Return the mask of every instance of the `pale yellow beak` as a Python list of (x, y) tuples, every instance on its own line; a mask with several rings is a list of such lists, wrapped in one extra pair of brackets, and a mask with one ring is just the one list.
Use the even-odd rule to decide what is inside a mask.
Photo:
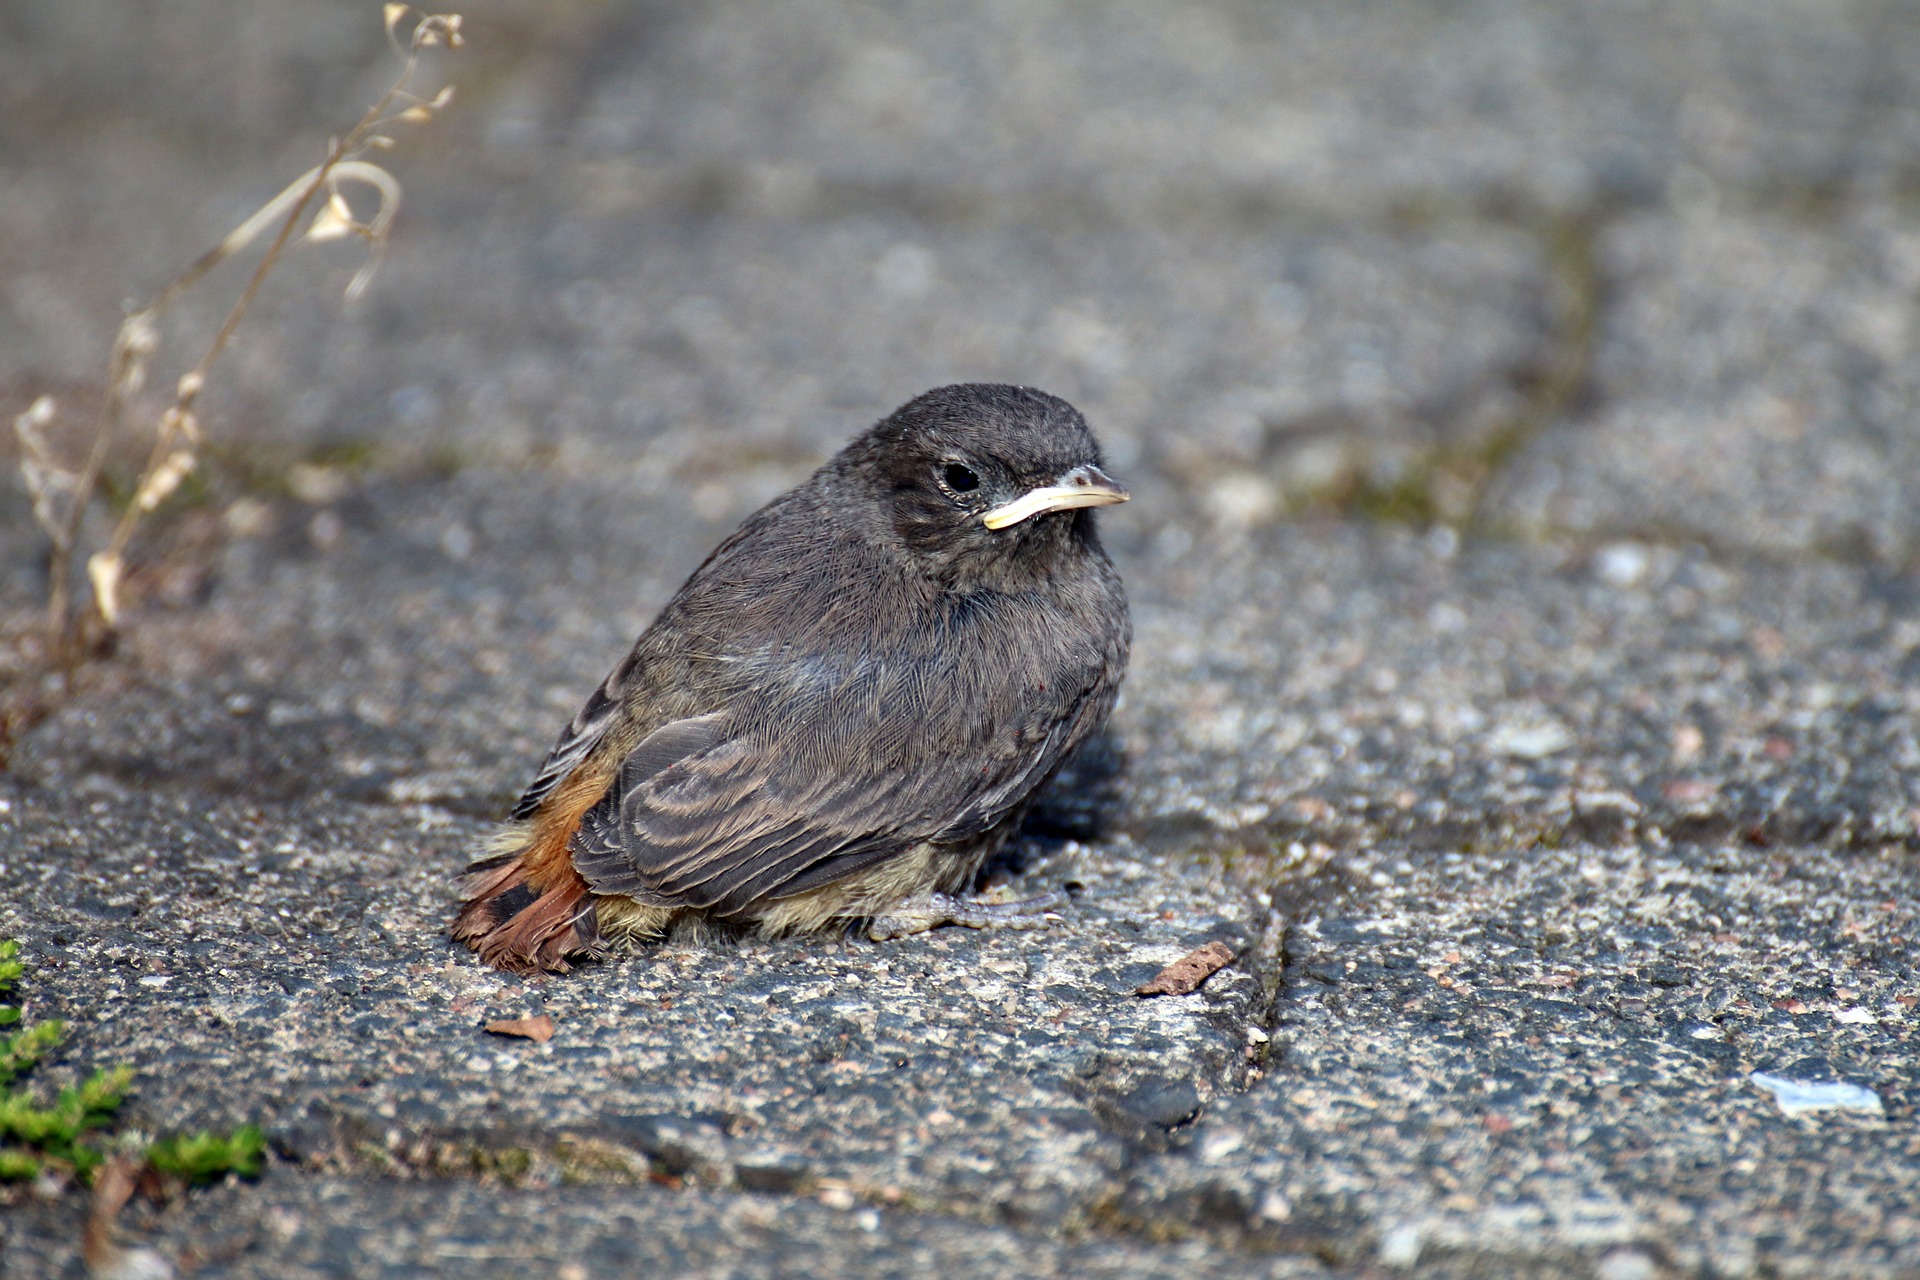
[(1083, 465), (1069, 470), (1053, 484), (1034, 489), (1014, 500), (985, 512), (980, 518), (987, 528), (997, 530), (1010, 527), (1035, 516), (1058, 511), (1115, 504), (1129, 501), (1130, 494), (1093, 465)]

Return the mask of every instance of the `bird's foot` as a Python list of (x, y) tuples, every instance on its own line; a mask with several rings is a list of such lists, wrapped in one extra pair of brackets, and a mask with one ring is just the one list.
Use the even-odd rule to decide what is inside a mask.
[(1004, 903), (986, 903), (938, 893), (904, 902), (887, 914), (873, 918), (868, 925), (867, 934), (873, 941), (885, 941), (927, 931), (948, 924), (977, 929), (997, 928), (1023, 930), (1044, 929), (1066, 899), (1064, 894), (1056, 891), (1028, 899)]

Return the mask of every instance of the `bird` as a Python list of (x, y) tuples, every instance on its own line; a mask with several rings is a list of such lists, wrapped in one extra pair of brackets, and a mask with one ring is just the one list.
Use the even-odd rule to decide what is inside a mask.
[(690, 576), (568, 724), (486, 855), (467, 868), (451, 933), (491, 966), (513, 972), (562, 971), (622, 944), (712, 927), (773, 937), (839, 927), (883, 941), (943, 925), (1040, 927), (1036, 902), (989, 905), (963, 896), (1017, 828), (1040, 790), (1108, 720), (1127, 666), (1132, 630), (1125, 588), (1095, 529), (1095, 510), (1130, 498), (1106, 472), (1099, 443), (1082, 414), (1064, 400), (1028, 387), (965, 383), (934, 389), (910, 401), (851, 441), (805, 481), (748, 517)]

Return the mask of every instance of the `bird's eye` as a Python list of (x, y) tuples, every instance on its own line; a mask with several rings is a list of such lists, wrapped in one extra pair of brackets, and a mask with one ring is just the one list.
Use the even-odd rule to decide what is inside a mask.
[(980, 479), (973, 470), (961, 463), (952, 462), (945, 465), (942, 475), (945, 486), (955, 493), (967, 493), (976, 490), (980, 484)]

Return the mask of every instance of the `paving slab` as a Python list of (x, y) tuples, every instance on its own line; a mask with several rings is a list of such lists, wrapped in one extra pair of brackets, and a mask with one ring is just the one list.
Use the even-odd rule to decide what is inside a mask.
[[(261, 468), (326, 449), (700, 471), (715, 433), (783, 462), (837, 438), (845, 411), (870, 419), (927, 386), (967, 376), (1041, 383), (1092, 411), (1121, 449), (1257, 522), (1315, 495), (1428, 486), (1412, 503), (1456, 520), (1471, 512), (1487, 461), (1562, 411), (1594, 298), (1580, 238), (1617, 208), (1712, 209), (1720, 196), (1830, 223), (1851, 190), (1897, 194), (1920, 125), (1910, 89), (1914, 27), (1904, 6), (1370, 5), (1127, 7), (1092, 28), (1070, 5), (920, 13), (852, 3), (761, 8), (720, 3), (689, 7), (482, 6), (471, 15), (472, 48), (447, 68), (463, 84), (459, 107), (395, 156), (409, 199), (381, 289), (344, 315), (324, 299), (356, 265), (342, 252), (289, 266), (209, 393), (228, 442), (261, 452)], [(180, 5), (164, 23), (93, 20), (83, 5), (22, 18), (4, 153), (0, 386), (61, 392), (83, 411), (122, 298), (148, 293), (295, 172), (381, 82), (387, 54), (356, 5), (270, 6), (237, 31), (223, 6)], [(1865, 423), (1840, 450), (1842, 478), (1787, 517), (1763, 504), (1745, 541), (1765, 547), (1771, 521), (1886, 544), (1889, 514), (1853, 517), (1847, 504), (1900, 497), (1871, 477), (1908, 471), (1898, 428)], [(1624, 484), (1673, 482), (1632, 468), (1662, 454), (1628, 431), (1611, 450)], [(182, 304), (178, 349), (211, 331), (225, 307), (209, 295)], [(1774, 472), (1743, 417), (1739, 465)], [(1899, 279), (1846, 304), (1887, 312)], [(1785, 343), (1786, 378), (1824, 361)]]
[[(6, 879), (18, 889), (0, 926), (32, 947), (34, 1016), (68, 1017), (77, 1030), (65, 1054), (136, 1063), (143, 1075), (135, 1115), (153, 1132), (261, 1121), (283, 1157), (300, 1165), (413, 1166), (442, 1173), (507, 1164), (552, 1166), (557, 1177), (656, 1170), (704, 1186), (794, 1192), (833, 1178), (872, 1198), (1054, 1226), (1085, 1212), (1134, 1145), (1162, 1143), (1257, 1064), (1265, 1008), (1247, 907), (1201, 877), (1171, 877), (1151, 859), (1058, 850), (1028, 880), (1076, 893), (1058, 928), (1026, 933), (939, 932), (903, 948), (843, 939), (667, 945), (582, 970), (577, 981), (529, 981), (484, 969), (445, 939), (451, 869), (482, 842), (484, 829), (433, 810), (364, 812), (341, 806), (53, 798), (19, 791), (9, 798)], [(1220, 939), (1248, 957), (1190, 997), (1141, 999), (1132, 990), (1190, 949)], [(561, 1029), (545, 1044), (484, 1033), (484, 1023), (545, 1014)]]
[[(466, 1276), (538, 1267), (560, 1280), (606, 1280), (638, 1274), (795, 1280), (834, 1274), (879, 1277), (1109, 1277), (1118, 1280), (1203, 1273), (1246, 1280), (1318, 1280), (1332, 1274), (1315, 1260), (1225, 1255), (1199, 1241), (1148, 1245), (1099, 1239), (1068, 1241), (975, 1222), (863, 1204), (837, 1207), (808, 1200), (729, 1195), (654, 1186), (503, 1189), (476, 1183), (391, 1182), (372, 1200), (363, 1181), (274, 1173), (257, 1188), (227, 1188), (128, 1222), (150, 1250), (189, 1263), (195, 1276), (328, 1278)], [(26, 1210), (0, 1259), (47, 1277), (83, 1277), (76, 1250), (79, 1214), (66, 1206)]]
[(1916, 635), (1912, 574), (1819, 562), (1790, 566), (1718, 558), (1700, 550), (1624, 540), (1583, 549), (1456, 541), (1450, 533), (1288, 527), (1243, 538), (1197, 535), (1177, 527), (1156, 531), (1134, 574), (1141, 668), (1120, 722), (1142, 765), (1128, 783), (1133, 802), (1155, 821), (1186, 811), (1201, 825), (1258, 840), (1398, 837), (1420, 842), (1507, 840), (1533, 829), (1561, 838), (1612, 838), (1657, 828), (1672, 837), (1911, 845), (1914, 835), (1913, 685), (1907, 652)]
[(1775, 557), (1819, 555), (1907, 564), (1920, 544), (1914, 518), (1920, 447), (1910, 413), (1920, 366), (1913, 337), (1913, 297), (1920, 280), (1920, 227), (1902, 207), (1870, 202), (1826, 222), (1782, 213), (1640, 214), (1611, 225), (1599, 239), (1601, 287), (1614, 297), (1601, 319), (1585, 409), (1562, 418), (1524, 450), (1488, 500), (1488, 518), (1535, 533), (1546, 531), (1592, 541), (1625, 534), (1730, 547)]
[[(476, 59), (491, 70), (480, 99), (492, 145), (731, 168), (758, 166), (883, 187), (938, 186), (942, 174), (978, 183), (985, 199), (1081, 184), (1096, 205), (1123, 206), (1166, 186), (1201, 192), (1276, 186), (1340, 205), (1422, 190), (1480, 198), (1493, 191), (1581, 200), (1600, 188), (1659, 192), (1681, 168), (1740, 189), (1803, 187), (1898, 171), (1915, 138), (1912, 8), (1899, 0), (1808, 6), (1780, 0), (1730, 7), (1682, 3), (1306, 3), (1279, 8), (1238, 0), (1180, 6), (1122, 3), (1093, 16), (1072, 4), (978, 1), (928, 10), (852, 0), (818, 0), (766, 9), (738, 0), (619, 7), (516, 2), (465, 5)], [(283, 137), (344, 88), (379, 75), (382, 41), (352, 1), (263, 7), (239, 27), (219, 4), (200, 2), (128, 21), (110, 4), (82, 3), (12, 16), (7, 103), (20, 131), (116, 113), (253, 141)]]
[[(263, 1119), (287, 1169), (592, 1181), (662, 1175), (698, 1187), (800, 1197), (841, 1186), (861, 1203), (988, 1218), (1035, 1231), (1148, 1239), (1197, 1231), (1222, 1246), (1354, 1269), (1427, 1255), (1432, 1266), (1596, 1268), (1623, 1248), (1693, 1275), (1734, 1264), (1805, 1269), (1845, 1244), (1854, 1263), (1902, 1265), (1898, 1205), (1920, 1174), (1904, 1130), (1911, 1049), (1914, 730), (1904, 669), (1920, 639), (1920, 602), (1908, 577), (1870, 568), (1742, 563), (1632, 543), (1588, 555), (1333, 524), (1232, 533), (1129, 507), (1112, 540), (1135, 597), (1140, 639), (1109, 762), (1075, 780), (1026, 848), (1021, 890), (1078, 885), (1060, 926), (1043, 933), (707, 945), (683, 940), (535, 984), (485, 971), (443, 939), (449, 881), (570, 706), (696, 554), (705, 529), (658, 515), (623, 485), (473, 471), (440, 481), (366, 480), (331, 505), (285, 501), (213, 562), (195, 604), (153, 609), (87, 689), (21, 744), (9, 786), (7, 880), (25, 886), (0, 926), (28, 942), (39, 1009), (77, 1027), (60, 1065), (125, 1059), (143, 1072), (135, 1117), (156, 1129)], [(1799, 1079), (1819, 1070), (1877, 1091), (1882, 1115), (1776, 1122), (1753, 1070)], [(1246, 956), (1192, 997), (1144, 1002), (1130, 994), (1157, 966), (1218, 937)], [(485, 1036), (484, 1021), (546, 1012), (561, 1029), (545, 1046)], [(1815, 1173), (1861, 1193), (1792, 1200)]]
[[(1181, 505), (1140, 500), (1117, 512), (1105, 528), (1135, 602), (1137, 646), (1115, 733), (1129, 766), (1119, 820), (1138, 837), (1218, 845), (1362, 838), (1501, 840), (1540, 830), (1578, 838), (1643, 832), (1869, 846), (1914, 842), (1920, 762), (1914, 665), (1920, 646), (1920, 589), (1910, 573), (1826, 562), (1777, 565), (1628, 540), (1586, 550), (1459, 540), (1449, 532), (1328, 524), (1242, 530), (1195, 522)], [(70, 703), (16, 748), (16, 776), (48, 787), (185, 787), (291, 799), (317, 794), (435, 806), (492, 818), (506, 808), (556, 730), (767, 478), (751, 472), (715, 482), (714, 519), (690, 519), (663, 485), (474, 470), (441, 481), (363, 480), (329, 504), (284, 500), (250, 515), (261, 527), (197, 566), (196, 588), (171, 607), (160, 594), (116, 660), (87, 673), (96, 695)]]
[[(1508, 429), (1557, 355), (1559, 282), (1543, 235), (1527, 225), (1466, 223), (1408, 232), (1375, 219), (1340, 225), (1205, 218), (1197, 225), (1088, 225), (1073, 216), (1021, 209), (979, 221), (942, 205), (921, 211), (882, 201), (838, 215), (689, 210), (589, 165), (548, 161), (530, 173), (501, 173), (482, 203), (448, 174), (412, 184), (403, 225), (374, 295), (343, 310), (335, 294), (357, 262), (344, 254), (289, 262), (226, 357), (207, 406), (231, 470), (273, 488), (293, 463), (531, 466), (577, 475), (662, 475), (688, 490), (756, 468), (786, 477), (928, 386), (992, 379), (1044, 386), (1078, 404), (1097, 425), (1132, 485), (1170, 485), (1190, 502), (1219, 502), (1247, 523), (1269, 520), (1293, 500), (1399, 482), (1436, 450), (1471, 454)], [(111, 231), (59, 238), (64, 199), (0, 196), (12, 243), (47, 247), (54, 260), (17, 263), (14, 320), (0, 375), (24, 397), (49, 389), (83, 419), (123, 295), (158, 284), (199, 249), (182, 245), (170, 259), (112, 242)], [(57, 185), (108, 203), (160, 178), (120, 164), (90, 152), (101, 171)], [(190, 352), (222, 317), (223, 295), (184, 303), (169, 351)], [(224, 221), (199, 218), (209, 242), (245, 210)]]
[[(1637, 843), (1436, 854), (1376, 848), (1332, 855), (1320, 869), (1275, 884), (1274, 904), (1291, 917), (1269, 1071), (1257, 1087), (1209, 1113), (1189, 1145), (1134, 1169), (1117, 1219), (1223, 1222), (1276, 1247), (1389, 1268), (1481, 1266), (1484, 1274), (1894, 1277), (1920, 1269), (1915, 1117), (1920, 983), (1915, 858), (1903, 850), (1837, 854), (1798, 846)], [(1848, 1109), (1791, 1111), (1761, 1078), (1848, 1086)]]
[[(1765, 553), (1859, 547), (1898, 560), (1912, 544), (1906, 322), (1913, 226), (1902, 183), (1920, 133), (1911, 8), (1891, 0), (1842, 6), (1488, 5), (1127, 6), (1091, 27), (1072, 6), (980, 6), (937, 14), (850, 3), (630, 7), (484, 5), (471, 13), (472, 48), (433, 70), (462, 80), (460, 105), (394, 158), (410, 194), (381, 288), (345, 313), (325, 299), (357, 265), (342, 252), (289, 264), (209, 393), (223, 443), (257, 477), (316, 453), (669, 471), (692, 484), (739, 461), (789, 466), (927, 386), (963, 378), (1030, 381), (1083, 405), (1136, 474), (1256, 524), (1310, 501), (1363, 494), (1460, 523), (1504, 454), (1551, 427), (1484, 517), (1535, 531), (1696, 538)], [(391, 71), (377, 26), (354, 4), (266, 7), (237, 30), (223, 5), (177, 5), (165, 21), (106, 21), (82, 4), (19, 17), (0, 145), (1, 388), (59, 393), (83, 422), (122, 298), (148, 293), (296, 172)], [(183, 302), (172, 346), (185, 353), (225, 312), (211, 293)]]

